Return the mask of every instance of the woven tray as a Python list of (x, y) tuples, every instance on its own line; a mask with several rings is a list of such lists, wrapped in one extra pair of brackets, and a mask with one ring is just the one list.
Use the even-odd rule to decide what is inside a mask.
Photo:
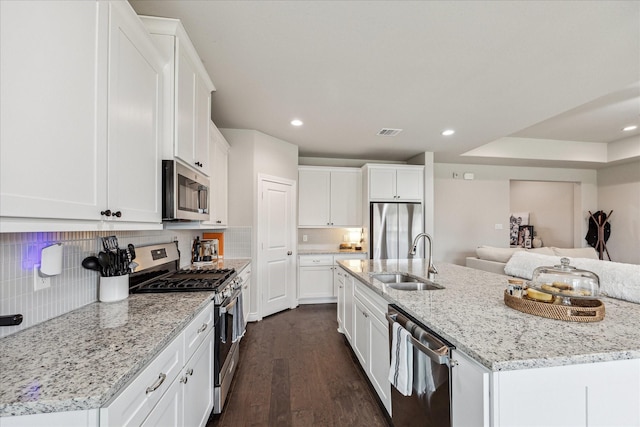
[(570, 299), (572, 305), (556, 305), (548, 303), (539, 302), (523, 298), (514, 297), (510, 295), (505, 290), (504, 295), (504, 301), (506, 305), (516, 310), (526, 313), (543, 317), (560, 320), (578, 322), (594, 322), (603, 320), (605, 315), (605, 306), (600, 300), (594, 299)]

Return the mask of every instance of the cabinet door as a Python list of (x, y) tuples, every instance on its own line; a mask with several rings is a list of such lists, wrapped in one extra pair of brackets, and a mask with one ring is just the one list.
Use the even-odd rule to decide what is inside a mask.
[(373, 168), (369, 169), (369, 198), (371, 201), (378, 200), (395, 200), (396, 192), (396, 170), (393, 168), (388, 168)]
[(161, 126), (160, 113), (162, 98), (162, 62), (160, 55), (148, 34), (129, 5), (122, 2), (112, 2), (110, 6), (109, 68), (108, 131), (108, 155), (106, 161), (108, 168), (108, 202), (105, 207), (114, 212), (120, 211), (122, 220), (161, 223), (161, 200), (159, 147), (161, 142)]
[(160, 400), (141, 425), (143, 427), (155, 427), (159, 426), (168, 427), (183, 427), (183, 397), (182, 388), (183, 384), (180, 382), (180, 378), (176, 378)]
[(390, 363), (389, 342), (389, 330), (386, 322), (382, 322), (369, 312), (369, 317), (370, 325), (369, 330), (370, 334), (369, 339), (369, 364), (368, 375), (372, 383), (389, 414), (391, 413), (391, 386), (388, 379)]
[(226, 226), (228, 223), (228, 158), (229, 146), (223, 136), (214, 124), (210, 121), (211, 145), (210, 143), (212, 168), (211, 175), (211, 222), (216, 226)]
[(333, 273), (332, 266), (318, 266), (316, 267), (299, 267), (300, 282), (299, 286), (300, 290), (299, 299), (310, 298), (333, 297)]
[(421, 169), (413, 168), (398, 168), (396, 172), (396, 193), (397, 199), (405, 201), (421, 201), (423, 198), (423, 172)]
[(348, 340), (353, 346), (354, 320), (355, 311), (354, 288), (354, 278), (350, 275), (345, 273), (344, 278), (344, 320), (343, 327), (344, 333)]
[(106, 3), (91, 1), (1, 1), (0, 6), (0, 62), (3, 68), (0, 77), (0, 217), (83, 219), (96, 220), (106, 205), (106, 161), (107, 53), (108, 12)]
[(197, 79), (196, 68), (183, 45), (180, 39), (176, 39), (175, 90), (176, 90), (175, 125), (175, 156), (179, 158), (192, 167), (199, 169), (195, 163), (196, 161), (195, 145), (196, 137), (196, 91)]
[(346, 227), (358, 227), (362, 226), (362, 175), (360, 171), (331, 171), (330, 194), (330, 219), (331, 225)]
[(453, 349), (452, 354), (452, 360), (455, 362), (451, 371), (452, 401), (452, 427), (479, 426), (489, 427), (490, 423), (490, 410), (489, 381), (490, 371), (475, 362), (459, 351)]
[(194, 144), (194, 160), (199, 171), (205, 175), (209, 176), (211, 167), (210, 163), (210, 135), (209, 137), (211, 119), (210, 118), (210, 108), (211, 94), (208, 90), (206, 84), (200, 76), (196, 75), (195, 106), (195, 126), (196, 130)]
[(243, 304), (243, 313), (245, 322), (245, 326), (246, 326), (248, 318), (250, 311), (251, 297), (250, 299), (251, 289), (251, 271), (249, 270), (245, 277), (243, 274), (243, 286), (242, 290)]
[(337, 316), (338, 328), (339, 332), (344, 333), (344, 321), (345, 299), (345, 278), (344, 274), (340, 268), (336, 268), (334, 278), (334, 283), (336, 288), (337, 304)]
[(185, 365), (181, 378), (183, 382), (184, 397), (183, 426), (201, 427), (205, 426), (213, 408), (213, 347), (214, 344), (213, 339), (214, 334), (210, 332), (208, 337)]
[(362, 366), (366, 373), (369, 368), (369, 357), (370, 335), (370, 323), (368, 311), (362, 302), (358, 298), (354, 298), (354, 315), (352, 347)]
[(298, 179), (299, 189), (298, 193), (299, 201), (299, 226), (326, 226), (331, 225), (330, 210), (331, 175), (329, 171), (306, 170), (300, 169)]

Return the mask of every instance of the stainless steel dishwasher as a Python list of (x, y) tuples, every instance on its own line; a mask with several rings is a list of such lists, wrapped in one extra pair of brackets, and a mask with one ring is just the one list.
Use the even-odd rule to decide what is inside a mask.
[(411, 396), (403, 396), (392, 384), (391, 388), (392, 408), (392, 422), (395, 427), (415, 426), (430, 427), (451, 427), (451, 350), (456, 347), (450, 344), (396, 306), (390, 304), (387, 316), (390, 332), (390, 349), (393, 341), (393, 323), (397, 323), (409, 332), (413, 351), (413, 384)]

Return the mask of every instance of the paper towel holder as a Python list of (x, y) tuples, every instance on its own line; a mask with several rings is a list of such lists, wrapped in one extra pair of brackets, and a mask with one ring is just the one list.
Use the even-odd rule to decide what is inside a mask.
[(46, 247), (41, 250), (41, 261), (39, 269), (39, 273), (41, 277), (48, 277), (58, 275), (62, 273), (62, 243), (57, 243)]

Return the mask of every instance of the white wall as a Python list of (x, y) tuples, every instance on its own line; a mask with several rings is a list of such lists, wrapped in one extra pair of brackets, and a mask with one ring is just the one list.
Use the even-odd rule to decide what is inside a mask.
[(600, 169), (597, 174), (598, 180), (598, 210), (603, 210), (607, 214), (613, 210), (610, 220), (611, 228), (611, 235), (606, 245), (612, 261), (640, 264), (640, 160), (632, 163)]
[[(595, 170), (496, 166), (436, 163), (434, 167), (435, 205), (434, 258), (438, 261), (450, 262), (463, 265), (465, 257), (473, 255), (477, 246), (484, 245), (503, 247), (509, 247), (510, 180), (517, 180), (574, 182), (580, 184), (579, 193), (573, 197), (580, 201), (574, 212), (574, 247), (582, 247), (587, 245), (584, 239), (588, 226), (587, 222), (588, 210), (593, 211), (598, 206), (597, 175)], [(461, 178), (466, 171), (474, 174), (474, 180), (465, 180)], [(496, 224), (502, 225), (502, 229), (496, 229)], [(457, 173), (457, 179), (452, 176)]]
[[(258, 319), (258, 303), (261, 274), (259, 270), (259, 265), (257, 245), (258, 237), (257, 219), (258, 199), (258, 175), (268, 175), (287, 179), (297, 182), (298, 148), (297, 146), (254, 130), (234, 129), (220, 129), (225, 138), (231, 146), (229, 158), (229, 226), (252, 226), (251, 250), (253, 267), (256, 273), (252, 277), (250, 312), (250, 320)], [(296, 233), (297, 217), (296, 223), (292, 224), (292, 233)]]
[(523, 181), (513, 180), (510, 184), (510, 206), (511, 212), (529, 212), (529, 225), (534, 225), (534, 233), (542, 239), (544, 246), (552, 246), (564, 248), (573, 247), (574, 239), (574, 189), (578, 184), (566, 182)]

